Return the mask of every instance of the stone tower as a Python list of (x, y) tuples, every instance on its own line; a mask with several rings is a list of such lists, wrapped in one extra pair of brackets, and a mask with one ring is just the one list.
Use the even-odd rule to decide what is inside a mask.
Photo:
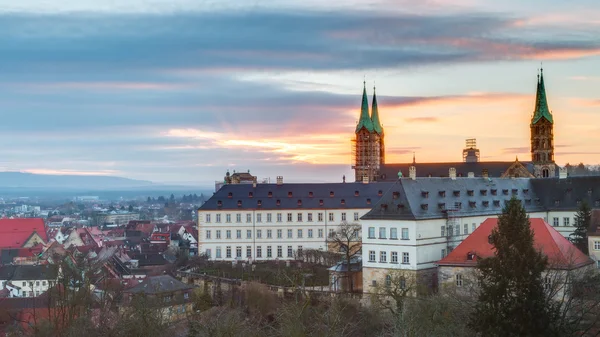
[(530, 126), (531, 138), (531, 150), (532, 160), (534, 167), (534, 176), (540, 178), (555, 177), (556, 166), (554, 160), (553, 118), (551, 112), (548, 107), (543, 76), (543, 68), (538, 76), (535, 108)]
[(355, 181), (377, 181), (379, 176), (380, 167), (384, 162), (385, 155), (384, 142), (384, 134), (379, 117), (376, 95), (373, 96), (372, 109), (372, 114), (369, 113), (368, 99), (366, 91), (366, 83), (364, 83), (361, 107), (359, 120), (356, 128), (352, 146), (353, 162), (352, 167), (355, 171)]

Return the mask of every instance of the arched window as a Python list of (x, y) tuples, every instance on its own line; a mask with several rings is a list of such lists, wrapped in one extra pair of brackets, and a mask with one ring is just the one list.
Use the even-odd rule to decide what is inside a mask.
[(548, 178), (549, 176), (549, 170), (546, 168), (545, 167), (542, 171), (542, 175), (544, 178)]

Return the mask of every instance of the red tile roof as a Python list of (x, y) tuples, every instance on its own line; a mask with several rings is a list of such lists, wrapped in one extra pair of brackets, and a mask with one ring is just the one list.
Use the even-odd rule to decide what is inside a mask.
[[(561, 234), (548, 224), (542, 218), (530, 218), (530, 225), (534, 233), (534, 244), (537, 250), (543, 252), (548, 258), (550, 266), (554, 269), (574, 269), (594, 262), (590, 258), (579, 250)], [(498, 218), (488, 218), (470, 235), (449, 254), (437, 263), (441, 266), (476, 266), (477, 262), (477, 257), (485, 258), (494, 256), (494, 247), (489, 242), (488, 238), (491, 234), (493, 228), (497, 226)], [(467, 256), (471, 254), (477, 255), (470, 260)]]
[(0, 219), (0, 248), (19, 248), (23, 246), (28, 239), (32, 236), (33, 232), (36, 232), (44, 241), (45, 244), (48, 240), (46, 229), (43, 219), (39, 218), (19, 218), (17, 219)]

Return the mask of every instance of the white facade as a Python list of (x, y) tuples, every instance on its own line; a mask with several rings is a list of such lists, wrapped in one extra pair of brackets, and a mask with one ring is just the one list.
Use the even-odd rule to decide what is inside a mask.
[(198, 211), (199, 253), (208, 254), (212, 260), (220, 260), (248, 259), (257, 260), (293, 259), (299, 250), (313, 249), (318, 250), (327, 250), (327, 240), (328, 233), (335, 231), (343, 221), (350, 223), (360, 223), (360, 218), (372, 208), (349, 209), (308, 209), (296, 208), (294, 209), (262, 210), (246, 210)]
[(49, 289), (51, 282), (55, 282), (57, 280), (41, 280), (0, 280), (0, 290), (7, 289), (9, 290), (9, 297), (33, 297), (38, 296), (45, 292)]

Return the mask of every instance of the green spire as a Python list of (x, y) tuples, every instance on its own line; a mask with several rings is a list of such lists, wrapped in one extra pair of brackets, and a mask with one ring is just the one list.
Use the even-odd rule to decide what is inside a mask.
[(378, 112), (378, 108), (375, 90), (375, 86), (374, 89), (374, 94), (372, 104), (372, 113), (371, 118), (373, 126), (373, 130), (380, 135), (383, 134), (383, 129), (381, 125)]
[(540, 74), (538, 78), (535, 109), (533, 118), (532, 119), (532, 125), (537, 123), (540, 119), (545, 118), (551, 123), (553, 123), (552, 115), (548, 107), (546, 96), (545, 87), (543, 77), (543, 69), (541, 69)]
[(373, 124), (370, 117), (369, 113), (368, 100), (366, 90), (366, 82), (364, 82), (361, 110), (360, 117), (358, 124), (356, 128), (356, 132), (360, 131), (363, 127), (367, 129), (367, 131), (372, 132), (373, 132)]

